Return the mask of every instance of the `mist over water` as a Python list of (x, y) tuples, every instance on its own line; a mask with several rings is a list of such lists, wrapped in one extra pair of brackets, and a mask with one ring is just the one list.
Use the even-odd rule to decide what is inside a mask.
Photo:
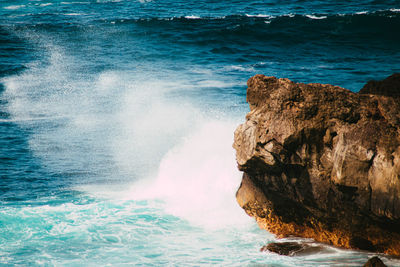
[[(365, 253), (340, 250), (328, 247), (320, 253), (296, 257), (284, 257), (259, 251), (260, 247), (276, 238), (259, 228), (236, 203), (235, 194), (241, 180), (232, 146), (234, 128), (244, 121), (248, 108), (245, 98), (247, 78), (257, 73), (287, 77), (300, 82), (319, 82), (336, 84), (356, 91), (369, 79), (380, 79), (399, 70), (400, 42), (397, 33), (400, 17), (397, 1), (363, 1), (355, 5), (344, 2), (324, 3), (317, 1), (281, 3), (275, 1), (253, 2), (109, 1), (23, 1), (16, 4), (12, 1), (3, 1), (0, 5), (0, 199), (0, 265), (93, 266), (102, 265), (123, 266), (127, 265), (186, 266), (212, 265), (235, 266), (361, 266), (371, 255)], [(398, 260), (382, 257), (389, 266), (399, 264)]]
[(242, 176), (237, 169), (231, 145), (231, 140), (234, 124), (220, 121), (204, 122), (196, 132), (187, 138), (180, 144), (169, 151), (161, 161), (158, 172), (155, 179), (151, 179), (140, 185), (134, 184), (129, 195), (135, 199), (162, 199), (165, 203), (166, 212), (189, 221), (191, 224), (211, 228), (240, 227), (244, 224), (249, 225), (251, 221), (238, 206), (234, 197)]

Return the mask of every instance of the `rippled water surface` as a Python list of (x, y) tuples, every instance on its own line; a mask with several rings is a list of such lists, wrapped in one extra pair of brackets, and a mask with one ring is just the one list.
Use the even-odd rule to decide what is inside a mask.
[[(235, 194), (242, 176), (237, 170), (232, 145), (235, 126), (244, 121), (248, 108), (245, 99), (247, 79), (257, 73), (289, 78), (295, 81), (329, 83), (357, 91), (370, 79), (381, 79), (400, 70), (400, 3), (396, 1), (283, 1), (127, 1), (61, 1), (0, 1), (0, 265), (45, 266), (204, 266), (361, 266), (372, 254), (335, 249), (327, 246), (320, 253), (295, 257), (285, 257), (259, 251), (260, 247), (276, 239), (261, 229), (235, 203)], [(380, 256), (390, 266), (400, 265), (398, 260)]]

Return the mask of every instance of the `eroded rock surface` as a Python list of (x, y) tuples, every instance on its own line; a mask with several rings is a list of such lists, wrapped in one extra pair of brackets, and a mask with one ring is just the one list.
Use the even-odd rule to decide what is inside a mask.
[(381, 252), (400, 256), (400, 75), (396, 74), (380, 82), (369, 82), (358, 94), (333, 85), (295, 83), (289, 80), (257, 75), (248, 80), (247, 100), (251, 111), (247, 114), (245, 123), (239, 126), (235, 132), (234, 146), (239, 169), (244, 172), (241, 186), (236, 194), (238, 202), (248, 214), (255, 217), (260, 226), (281, 237), (294, 236), (304, 237), (346, 248), (355, 248)]

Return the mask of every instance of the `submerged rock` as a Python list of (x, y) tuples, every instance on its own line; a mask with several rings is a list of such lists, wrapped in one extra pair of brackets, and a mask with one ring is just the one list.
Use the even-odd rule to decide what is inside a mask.
[(282, 243), (271, 243), (261, 248), (260, 251), (269, 251), (282, 255), (292, 255), (304, 249), (305, 246), (299, 243), (295, 242), (284, 242)]
[(248, 214), (255, 217), (260, 226), (280, 237), (297, 236), (310, 238), (344, 248), (354, 248), (380, 252), (400, 256), (400, 99), (398, 95), (400, 80), (400, 75), (396, 74), (381, 82), (369, 82), (360, 93), (354, 93), (346, 89), (335, 86), (315, 83), (311, 84), (296, 83), (286, 79), (256, 75), (248, 80), (247, 100), (251, 110), (246, 117), (246, 122), (236, 129), (234, 145), (239, 169), (244, 172), (242, 182), (237, 194), (237, 201)]
[(312, 246), (308, 244), (304, 243), (292, 242), (278, 242), (274, 243), (271, 243), (262, 247), (260, 250), (261, 252), (266, 251), (268, 251), (287, 256), (301, 256), (313, 254), (318, 253), (324, 250), (324, 248), (320, 246)]
[(371, 258), (362, 266), (365, 267), (387, 267), (379, 257), (376, 256)]

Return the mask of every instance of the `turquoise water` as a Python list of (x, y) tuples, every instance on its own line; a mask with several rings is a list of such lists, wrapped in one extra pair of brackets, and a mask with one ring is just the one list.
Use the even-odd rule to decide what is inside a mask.
[[(234, 128), (244, 121), (248, 108), (245, 99), (247, 79), (257, 73), (287, 77), (298, 82), (318, 82), (336, 84), (357, 92), (368, 79), (380, 79), (400, 70), (400, 4), (396, 1), (360, 1), (353, 5), (345, 1), (294, 1), (290, 3), (275, 1), (245, 1), (26, 1), (1, 1), (0, 9), (0, 265), (43, 266), (209, 266), (361, 266), (372, 254), (326, 247), (318, 254), (294, 257), (286, 257), (258, 251), (264, 245), (277, 239), (261, 229), (236, 205), (235, 194), (241, 180), (241, 173), (237, 170), (232, 145)], [(381, 256), (389, 266), (400, 265), (399, 260)]]

